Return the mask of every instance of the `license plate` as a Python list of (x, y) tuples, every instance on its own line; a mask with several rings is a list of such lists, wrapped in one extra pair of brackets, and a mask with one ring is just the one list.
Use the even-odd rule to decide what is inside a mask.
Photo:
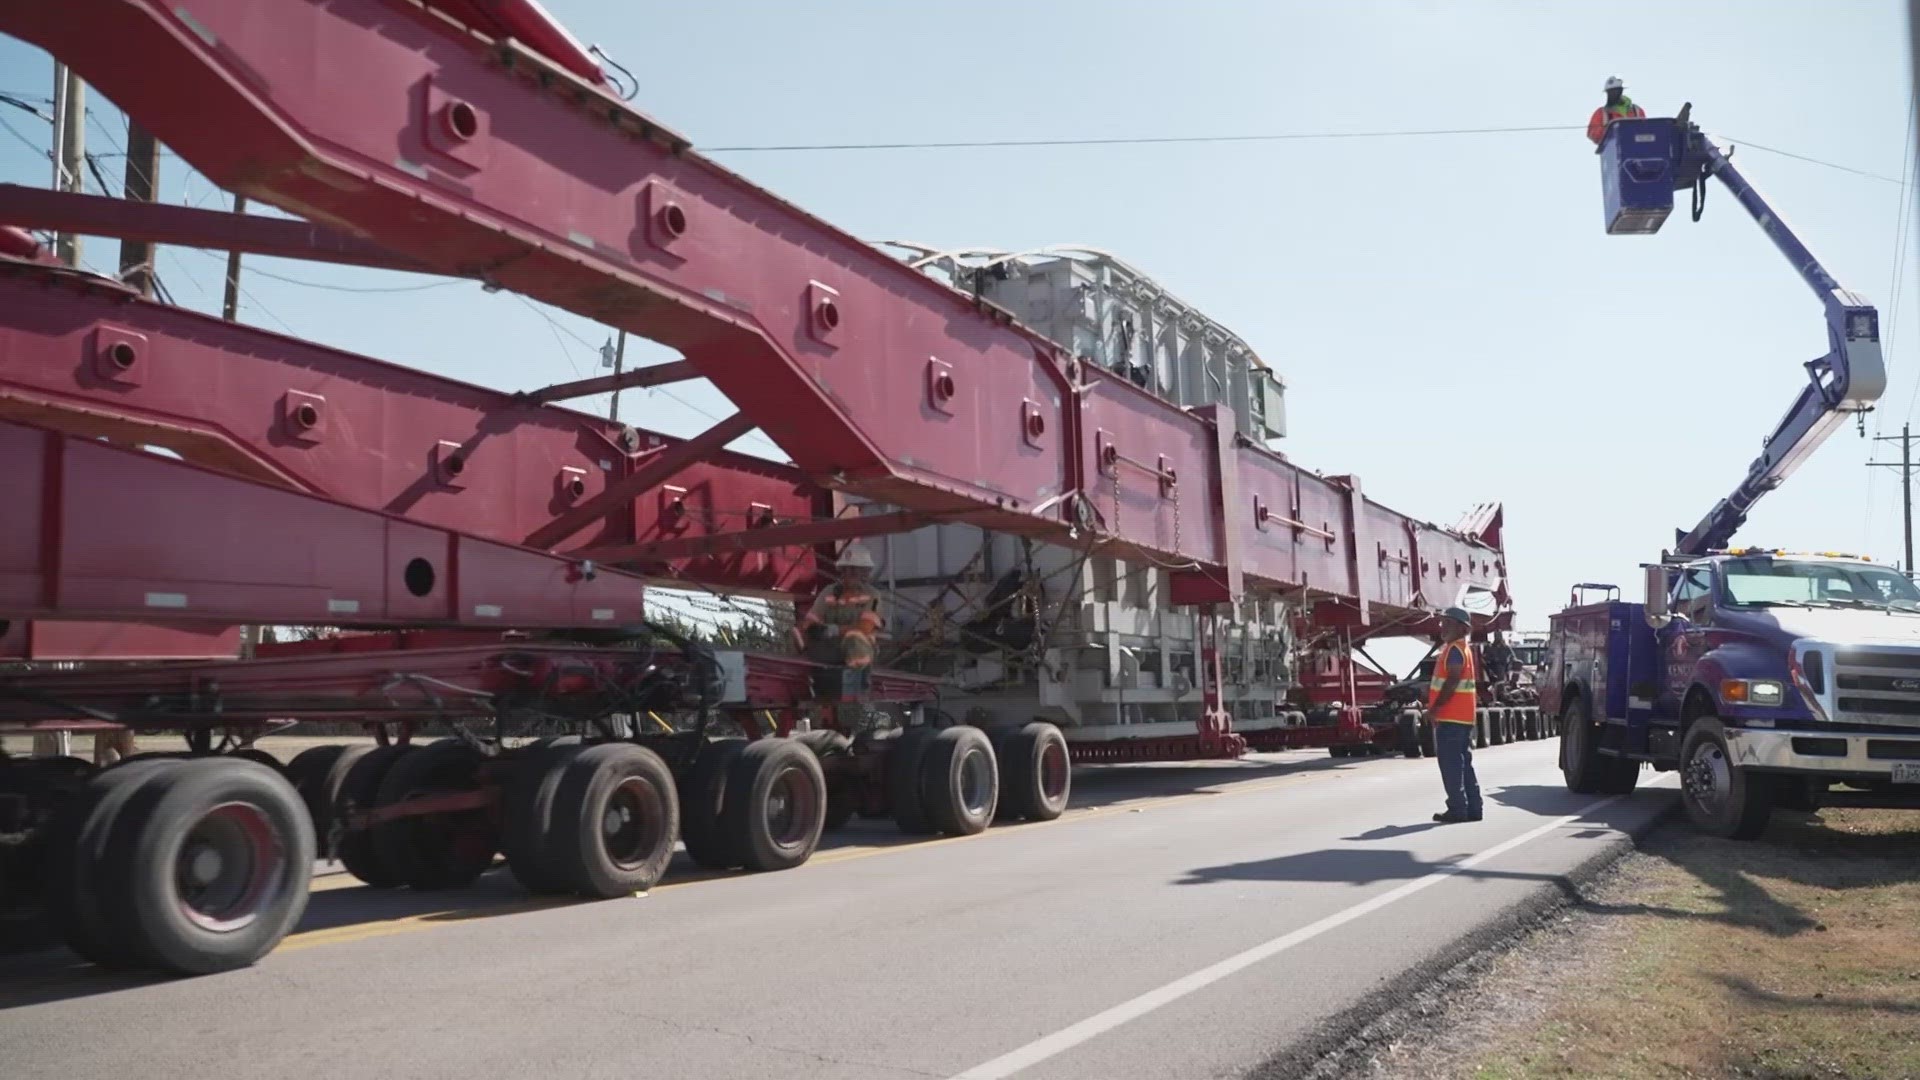
[(1892, 764), (1891, 781), (1896, 784), (1913, 784), (1920, 785), (1920, 762), (1901, 762)]

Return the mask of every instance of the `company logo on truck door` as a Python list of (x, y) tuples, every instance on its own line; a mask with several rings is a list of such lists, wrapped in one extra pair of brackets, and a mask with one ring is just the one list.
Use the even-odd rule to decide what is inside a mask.
[(1891, 681), (1891, 688), (1896, 691), (1907, 692), (1920, 692), (1920, 679), (1896, 679)]

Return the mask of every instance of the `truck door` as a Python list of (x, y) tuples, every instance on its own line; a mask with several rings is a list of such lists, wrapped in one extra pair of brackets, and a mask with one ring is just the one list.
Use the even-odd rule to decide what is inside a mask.
[(1678, 718), (1696, 666), (1706, 648), (1706, 628), (1710, 621), (1713, 593), (1713, 577), (1710, 565), (1700, 565), (1686, 568), (1678, 577), (1670, 604), (1675, 620), (1661, 633), (1660, 642), (1665, 664), (1665, 677), (1661, 693), (1654, 706), (1654, 717), (1662, 719)]

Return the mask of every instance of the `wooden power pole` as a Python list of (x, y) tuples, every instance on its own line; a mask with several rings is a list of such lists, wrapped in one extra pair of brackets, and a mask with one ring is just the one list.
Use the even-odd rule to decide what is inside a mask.
[(1900, 472), (1903, 501), (1904, 559), (1903, 569), (1910, 576), (1915, 575), (1912, 494), (1912, 483), (1914, 472), (1910, 424), (1903, 424), (1900, 436), (1875, 436), (1876, 442), (1899, 442), (1901, 451), (1900, 462), (1869, 462), (1870, 467), (1897, 468)]
[[(157, 178), (159, 163), (158, 144), (153, 135), (137, 123), (128, 119), (127, 154), (123, 184), (123, 195), (128, 201), (155, 202), (158, 192)], [(154, 293), (156, 249), (150, 241), (122, 239), (120, 253), (120, 277), (122, 281), (138, 289), (143, 296), (151, 297)]]

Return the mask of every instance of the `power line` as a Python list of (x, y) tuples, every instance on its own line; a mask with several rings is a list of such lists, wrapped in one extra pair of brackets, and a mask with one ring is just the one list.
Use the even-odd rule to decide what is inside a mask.
[(1749, 141), (1727, 136), (1729, 142), (1738, 146), (1757, 150), (1817, 165), (1885, 183), (1899, 185), (1904, 184), (1904, 180), (1805, 155), (1800, 154)]
[(347, 293), (401, 293), (422, 291), (462, 283), (457, 279), (445, 279), (412, 285), (355, 287), (300, 279), (269, 272), (254, 266), (248, 269), (249, 275), (263, 277), (290, 284), (331, 291)]
[(1346, 132), (1308, 132), (1223, 135), (1013, 139), (917, 142), (746, 145), (699, 148), (702, 153), (788, 152), (813, 151), (955, 149), (1239, 143), (1317, 140), (1366, 139), (1581, 131), (1582, 127), (1571, 125), (1543, 125), (1475, 128), (1413, 129)]

